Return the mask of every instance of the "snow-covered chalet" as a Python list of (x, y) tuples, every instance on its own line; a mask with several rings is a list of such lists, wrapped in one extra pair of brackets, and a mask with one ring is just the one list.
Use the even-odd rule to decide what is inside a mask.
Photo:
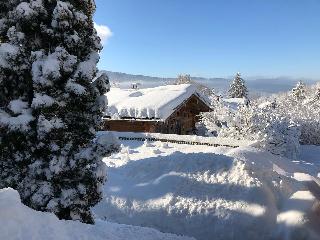
[(196, 124), (199, 120), (199, 113), (211, 111), (210, 106), (203, 96), (199, 93), (194, 85), (185, 84), (179, 85), (171, 85), (142, 89), (127, 89), (113, 88), (107, 93), (108, 101), (108, 109), (105, 117), (104, 126), (104, 130), (127, 132), (149, 132), (154, 133), (177, 134), (185, 135), (194, 133)]

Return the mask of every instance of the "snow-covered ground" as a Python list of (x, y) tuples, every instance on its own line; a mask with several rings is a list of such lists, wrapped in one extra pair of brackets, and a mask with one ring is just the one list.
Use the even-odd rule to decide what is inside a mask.
[(238, 148), (216, 147), (155, 142), (122, 141), (123, 147), (121, 152), (105, 159), (108, 169), (109, 180), (105, 186), (105, 195), (103, 200), (94, 210), (97, 221), (95, 225), (88, 225), (77, 222), (58, 220), (53, 214), (34, 211), (21, 203), (18, 193), (11, 189), (0, 189), (0, 239), (13, 240), (41, 240), (45, 239), (66, 240), (84, 239), (101, 240), (139, 240), (158, 240), (192, 239), (181, 235), (193, 237), (199, 240), (222, 239), (248, 240), (252, 239), (289, 240), (320, 240), (320, 231), (318, 226), (320, 221), (320, 189), (319, 185), (320, 161), (320, 146), (303, 146), (300, 160), (292, 160), (275, 156), (248, 146), (242, 146)]
[(123, 225), (98, 220), (95, 225), (88, 225), (77, 222), (69, 221), (59, 221), (53, 214), (38, 212), (33, 210), (23, 205), (20, 201), (19, 194), (15, 191), (11, 189), (2, 189), (0, 192), (0, 239), (3, 240), (130, 240), (183, 240), (192, 239), (185, 237), (181, 237), (171, 234), (165, 234), (153, 229)]
[(132, 141), (123, 141), (124, 148), (121, 152), (104, 160), (108, 166), (108, 182), (105, 186), (105, 196), (103, 200), (94, 210), (97, 217), (101, 219), (121, 223), (155, 228), (163, 232), (173, 233), (190, 236), (201, 239), (320, 239), (317, 225), (320, 221), (319, 206), (319, 198), (320, 188), (316, 183), (320, 165), (319, 161), (320, 147), (306, 146), (302, 148), (301, 160), (295, 161), (273, 155), (250, 147), (230, 148), (172, 144), (157, 142), (147, 143)]

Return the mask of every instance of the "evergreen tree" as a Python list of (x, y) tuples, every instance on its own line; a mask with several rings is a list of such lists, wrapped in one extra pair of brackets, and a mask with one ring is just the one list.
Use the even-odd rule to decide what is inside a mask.
[(19, 1), (1, 1), (0, 4), (0, 188), (9, 187), (16, 188), (26, 173), (26, 167), (30, 162), (30, 149), (32, 149), (31, 140), (34, 137), (31, 132), (31, 123), (34, 119), (31, 113), (31, 88), (28, 86), (32, 85), (31, 66), (32, 64), (28, 54), (29, 49), (26, 43), (25, 34), (17, 29), (23, 27), (14, 21), (11, 10), (16, 7)]
[(54, 212), (59, 218), (79, 220), (89, 223), (93, 222), (90, 210), (102, 197), (102, 186), (105, 180), (105, 169), (102, 158), (119, 149), (118, 143), (108, 135), (97, 137), (95, 130), (99, 127), (107, 102), (105, 95), (109, 88), (109, 79), (103, 74), (98, 78), (96, 65), (99, 59), (98, 53), (102, 48), (92, 21), (95, 5), (93, 0), (58, 1), (54, 0), (32, 0), (26, 1), (12, 0), (1, 3), (0, 38), (2, 42), (0, 46), (0, 130), (2, 134), (0, 141), (1, 150), (0, 179), (3, 185), (16, 188), (25, 204), (37, 210)]
[(241, 74), (239, 73), (238, 72), (232, 83), (228, 92), (230, 98), (247, 98), (248, 96), (248, 91), (245, 85), (245, 81), (241, 78)]
[(305, 84), (301, 81), (299, 81), (296, 86), (292, 89), (291, 94), (294, 99), (298, 101), (301, 101), (305, 99), (306, 97), (306, 88)]

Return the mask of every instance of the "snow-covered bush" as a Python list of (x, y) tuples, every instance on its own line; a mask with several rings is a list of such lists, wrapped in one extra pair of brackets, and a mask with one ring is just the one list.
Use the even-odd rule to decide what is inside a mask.
[(1, 151), (0, 168), (0, 187), (12, 187), (18, 190), (24, 203), (37, 210), (54, 212), (59, 218), (79, 220), (89, 223), (93, 222), (90, 210), (102, 197), (102, 186), (105, 180), (105, 169), (102, 158), (117, 150), (119, 146), (110, 135), (95, 137), (98, 128), (107, 104), (105, 94), (109, 88), (109, 79), (103, 74), (95, 78), (98, 71), (96, 67), (102, 47), (94, 27), (92, 18), (95, 10), (94, 0), (64, 1), (44, 1), (40, 0), (22, 1), (0, 1), (0, 130), (1, 135), (0, 142)]
[(282, 116), (286, 118), (300, 126), (301, 134), (299, 138), (300, 143), (303, 144), (320, 145), (320, 120), (319, 115), (320, 109), (319, 86), (315, 85), (310, 87), (301, 87), (302, 85), (298, 83), (299, 93), (298, 95), (296, 86), (290, 93), (285, 93), (273, 96), (269, 98), (265, 99), (260, 99), (257, 101), (261, 104), (274, 101), (276, 102), (276, 106), (273, 110), (273, 114), (277, 114)]
[(207, 135), (212, 136), (216, 136), (220, 135), (224, 128), (229, 127), (234, 123), (235, 113), (229, 108), (221, 101), (212, 101), (211, 106), (213, 110), (212, 112), (205, 112), (201, 114), (201, 123), (203, 123), (199, 125), (199, 128), (205, 127), (207, 131)]
[[(286, 93), (276, 96), (277, 102), (277, 107), (276, 109), (278, 113), (283, 115), (297, 123), (301, 126), (301, 131), (300, 144), (307, 144), (320, 145), (320, 120), (319, 115), (320, 111), (319, 84), (309, 87), (307, 87), (302, 84), (298, 83), (298, 87), (294, 88), (291, 93)], [(296, 89), (300, 89), (299, 91)]]
[(311, 103), (316, 104), (314, 103), (319, 103), (320, 99), (320, 86), (318, 87), (319, 86), (314, 87), (316, 88), (315, 93), (311, 101)]
[(231, 109), (230, 106), (226, 105), (221, 102), (218, 102), (215, 107), (213, 112), (205, 113), (202, 114), (202, 122), (206, 127), (208, 131), (207, 135), (257, 141), (257, 147), (267, 150), (277, 155), (295, 158), (299, 152), (299, 142), (300, 130), (299, 126), (282, 115), (274, 113), (274, 104), (272, 103), (263, 108), (253, 103), (249, 105), (239, 105), (238, 110)]
[(247, 134), (252, 135), (252, 139), (257, 140), (257, 146), (270, 152), (276, 155), (284, 156), (289, 158), (296, 159), (300, 151), (299, 140), (301, 133), (299, 125), (289, 119), (285, 117), (280, 114), (274, 113), (272, 105), (267, 109), (260, 109), (256, 107), (251, 107), (249, 111), (250, 118), (247, 120), (248, 126), (244, 127), (244, 131), (247, 131)]
[(320, 91), (319, 85), (308, 87), (300, 82), (291, 92), (280, 94), (267, 98), (260, 98), (249, 105), (240, 107), (237, 111), (219, 101), (213, 108), (213, 112), (202, 114), (202, 123), (206, 128), (209, 135), (258, 140), (259, 146), (279, 155), (295, 158), (299, 151), (299, 144), (307, 144), (320, 145), (320, 120), (319, 116), (320, 108)]

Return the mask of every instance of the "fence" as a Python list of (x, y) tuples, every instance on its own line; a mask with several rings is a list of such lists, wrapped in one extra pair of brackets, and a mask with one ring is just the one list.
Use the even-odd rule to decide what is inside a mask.
[[(164, 142), (179, 144), (197, 145), (201, 145), (217, 147), (221, 146), (222, 147), (228, 147), (235, 148), (243, 146), (247, 146), (253, 144), (253, 141), (239, 140), (225, 138), (205, 137), (198, 136), (182, 135), (169, 134), (149, 133), (144, 133), (122, 132), (112, 132), (119, 140), (124, 141), (148, 141), (153, 142), (157, 141)], [(104, 132), (99, 132), (102, 133)]]

